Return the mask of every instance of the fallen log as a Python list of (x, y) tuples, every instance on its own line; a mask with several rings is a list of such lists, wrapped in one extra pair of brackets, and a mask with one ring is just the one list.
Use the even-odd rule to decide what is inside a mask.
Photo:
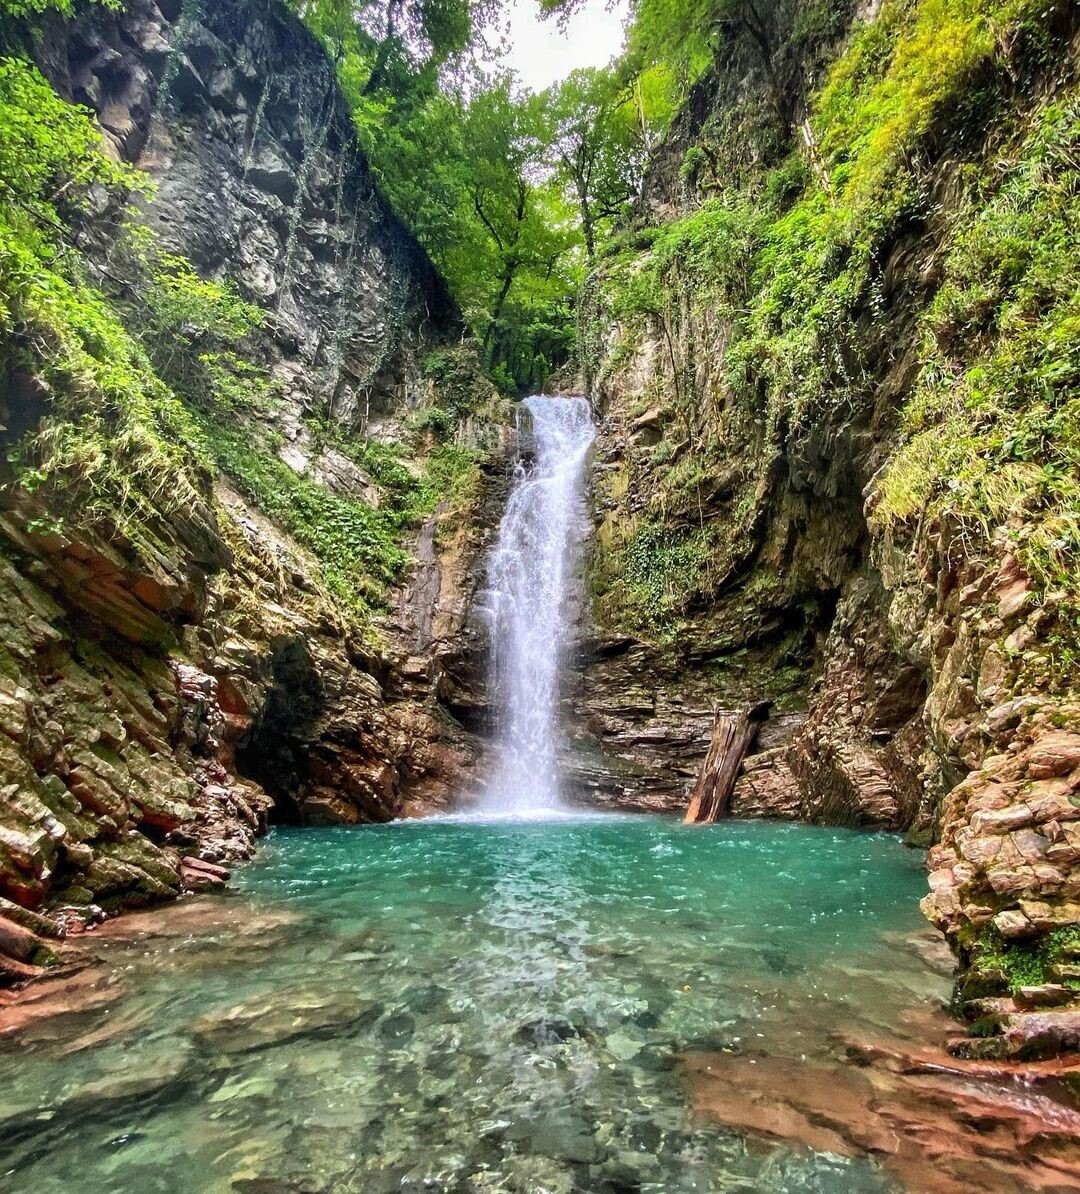
[(690, 802), (684, 821), (689, 824), (708, 824), (727, 816), (734, 787), (743, 760), (753, 745), (761, 725), (767, 717), (770, 706), (767, 701), (742, 712), (716, 711), (709, 750), (690, 795)]

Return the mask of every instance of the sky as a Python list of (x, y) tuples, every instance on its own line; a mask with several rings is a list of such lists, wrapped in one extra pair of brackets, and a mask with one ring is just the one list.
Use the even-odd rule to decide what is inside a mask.
[(564, 34), (554, 19), (542, 20), (536, 0), (514, 0), (509, 12), (509, 53), (502, 63), (515, 71), (524, 85), (534, 91), (539, 91), (562, 79), (575, 69), (604, 66), (620, 52), (623, 40), (623, 28), (627, 17), (629, 0), (588, 0), (570, 20)]

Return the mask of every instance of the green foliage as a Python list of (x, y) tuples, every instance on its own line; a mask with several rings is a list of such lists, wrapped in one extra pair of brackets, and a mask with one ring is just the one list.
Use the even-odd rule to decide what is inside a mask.
[(437, 349), (428, 354), (423, 363), (424, 377), (433, 383), (441, 406), (453, 416), (460, 418), (476, 409), (480, 397), (490, 384), (480, 371), (476, 354), (470, 345)]
[(383, 510), (333, 493), (311, 477), (299, 475), (276, 454), (279, 444), (275, 436), (255, 433), (250, 426), (201, 411), (196, 415), (207, 451), (216, 466), (230, 477), (246, 497), (287, 531), (319, 560), (326, 585), (346, 610), (365, 620), (371, 607), (380, 608), (385, 599), (385, 588), (397, 579), (408, 558), (397, 541), (402, 522), (400, 510)]
[(141, 297), (150, 321), (149, 336), (155, 340), (174, 339), (187, 349), (211, 337), (217, 341), (235, 345), (264, 324), (265, 316), (261, 310), (242, 300), (232, 286), (199, 277), (186, 259), (170, 254), (160, 254), (155, 261), (153, 274)]
[[(488, 54), (480, 35), (497, 5), (493, 0), (361, 0), (297, 0), (297, 9), (332, 53), (366, 154), (389, 201), (428, 250), (450, 287), (483, 351), (484, 364), (498, 385), (507, 392), (539, 388), (572, 358), (576, 345), (574, 297), (582, 281), (583, 255), (591, 258), (628, 209), (652, 144), (673, 115), (674, 82), (667, 66), (652, 58), (612, 71), (579, 71), (541, 97), (520, 92), (511, 78), (476, 69), (475, 59)], [(435, 413), (425, 416), (437, 431), (440, 425)]]
[[(263, 313), (243, 301), (232, 287), (200, 278), (185, 259), (160, 252), (151, 239), (133, 233), (118, 249), (129, 283), (122, 305), (88, 283), (82, 258), (66, 241), (65, 217), (80, 206), (91, 186), (104, 187), (119, 198), (132, 189), (146, 189), (141, 177), (107, 157), (88, 114), (61, 101), (31, 65), (6, 59), (0, 65), (0, 256), (0, 330), (4, 337), (1, 364), (37, 376), (51, 399), (35, 432), (9, 449), (19, 485), (42, 492), (69, 523), (100, 524), (108, 534), (118, 530), (136, 543), (154, 537), (156, 527), (208, 505), (212, 467), (225, 471), (252, 501), (316, 556), (326, 583), (344, 608), (362, 617), (381, 600), (406, 560), (399, 543), (402, 531), (436, 503), (433, 483), (410, 475), (392, 451), (367, 444), (356, 454), (388, 498), (380, 510), (330, 493), (313, 479), (298, 475), (278, 457), (279, 443), (246, 416), (268, 409), (276, 390), (265, 370), (250, 360), (249, 339), (263, 322)], [(121, 311), (138, 337), (126, 330)]]
[(947, 121), (960, 130), (979, 119), (997, 79), (1016, 73), (1017, 44), (1053, 15), (1053, 5), (1043, 0), (920, 0), (916, 5), (890, 0), (874, 22), (861, 26), (846, 53), (838, 60), (815, 107), (814, 125), (837, 192), (842, 194), (846, 209), (871, 225), (896, 218), (906, 205), (916, 201), (914, 156), (921, 144), (941, 133)]
[(812, 173), (803, 154), (793, 153), (755, 185), (727, 189), (659, 234), (648, 262), (623, 271), (613, 288), (612, 313), (662, 315), (670, 294), (689, 289), (697, 300), (730, 315), (736, 324), (726, 360), (729, 385), (751, 405), (762, 391), (772, 396), (768, 411), (770, 436), (803, 435), (827, 405), (840, 401), (857, 406), (868, 387), (873, 359), (857, 321), (859, 311), (881, 304), (880, 255), (902, 224), (929, 214), (915, 165), (918, 143), (944, 134), (972, 90), (972, 80), (1005, 68), (996, 64), (1010, 38), (1005, 31), (1023, 26), (1037, 6), (1017, 0), (919, 0), (918, 4), (891, 0), (876, 20), (860, 27), (831, 72), (810, 116), (815, 148), (826, 183)]
[(118, 196), (146, 186), (140, 175), (106, 157), (96, 130), (85, 112), (60, 100), (32, 65), (17, 59), (0, 60), (0, 245), (0, 366), (35, 374), (53, 399), (33, 438), (11, 447), (11, 458), (21, 484), (28, 489), (46, 488), (73, 518), (88, 521), (107, 519), (132, 532), (166, 513), (187, 508), (201, 500), (206, 481), (202, 458), (191, 447), (192, 424), (182, 406), (155, 375), (141, 347), (129, 336), (107, 299), (85, 279), (81, 257), (67, 245), (62, 216), (81, 207), (91, 186), (102, 187)]
[[(1036, 986), (1053, 981), (1049, 971), (1052, 966), (1066, 960), (1071, 961), (1080, 947), (1080, 927), (1072, 926), (1053, 930), (1033, 943), (1007, 942), (993, 929), (977, 941), (972, 951), (972, 963), (980, 969), (999, 970), (1005, 974), (1009, 990), (1014, 992), (1023, 986)], [(1080, 990), (1080, 980), (1069, 979), (1064, 985)]]
[(446, 441), (451, 437), (457, 425), (457, 419), (454, 413), (438, 405), (429, 405), (419, 409), (410, 416), (409, 424), (410, 430), (422, 436), (428, 434), (438, 441)]
[(610, 232), (618, 220), (625, 219), (647, 160), (646, 120), (636, 86), (627, 86), (612, 70), (577, 70), (549, 92), (548, 117), (551, 122), (551, 162), (577, 203), (586, 253), (590, 260), (595, 256), (598, 238)]
[(480, 466), (481, 456), (475, 451), (453, 444), (440, 444), (425, 459), (425, 472), (428, 488), (432, 496), (432, 508), (441, 510), (437, 528), (440, 533), (463, 526), (475, 528), (477, 507), (483, 491), (483, 474)]
[(648, 65), (662, 65), (672, 72), (684, 90), (714, 62), (717, 31), (727, 11), (734, 6), (727, 0), (638, 0), (630, 33), (630, 55)]
[(646, 521), (637, 526), (631, 537), (618, 552), (611, 568), (616, 578), (606, 600), (617, 603), (626, 629), (655, 634), (663, 641), (674, 635), (676, 615), (685, 612), (689, 602), (707, 583), (705, 573), (712, 546), (710, 531), (704, 529), (676, 530), (662, 522)]
[(494, 370), (503, 365), (513, 383), (541, 386), (550, 367), (564, 362), (574, 334), (570, 301), (581, 275), (576, 253), (581, 237), (562, 187), (544, 172), (551, 129), (545, 98), (517, 95), (508, 79), (475, 95), (466, 109), (462, 132), (467, 155), (467, 185), (462, 198), (474, 215), (467, 235), (445, 256), (446, 269), (471, 324), (483, 346), (486, 364)]
[(297, 5), (302, 16), (326, 43), (333, 57), (365, 151), (386, 197), (431, 254), (458, 301), (474, 334), (482, 342), (485, 364), (512, 388), (542, 385), (549, 372), (566, 361), (573, 347), (572, 296), (581, 278), (574, 251), (581, 241), (563, 187), (544, 175), (551, 129), (543, 99), (517, 93), (509, 79), (470, 77), (470, 56), (480, 49), (479, 36), (496, 5), (488, 0), (441, 0), (437, 4), (415, 0), (368, 0), (358, 5), (337, 0), (313, 0)]
[(729, 315), (734, 324), (725, 360), (728, 384), (751, 407), (767, 393), (769, 435), (774, 439), (804, 435), (822, 411), (840, 401), (856, 407), (870, 386), (874, 346), (859, 324), (859, 312), (876, 309), (883, 300), (878, 261), (902, 224), (930, 214), (917, 169), (918, 144), (945, 135), (961, 112), (968, 116), (974, 79), (1007, 77), (1003, 47), (1011, 47), (1045, 7), (1020, 0), (890, 0), (876, 20), (860, 27), (834, 66), (810, 116), (819, 170), (812, 171), (804, 153), (793, 153), (754, 185), (725, 189), (688, 216), (661, 229), (646, 261), (617, 261), (608, 270), (608, 311), (620, 318), (639, 314), (662, 320), (674, 294), (689, 291), (695, 302)]
[(805, 192), (811, 180), (810, 171), (802, 154), (793, 150), (781, 164), (769, 172), (765, 182), (763, 196), (766, 203), (772, 208), (780, 212), (784, 211)]
[(60, 99), (34, 66), (19, 58), (0, 58), (0, 198), (5, 206), (17, 208), (25, 217), (58, 231), (63, 213), (83, 204), (90, 187), (97, 185), (110, 189), (147, 189), (145, 177), (104, 155), (100, 134), (85, 111)]
[[(74, 0), (0, 0), (0, 17), (19, 19), (39, 15), (51, 10), (66, 16), (71, 15), (74, 10)], [(122, 7), (122, 0), (92, 0), (106, 8), (118, 10)]]
[[(645, 327), (658, 340), (672, 420), (684, 443), (713, 442), (758, 455), (763, 470), (777, 453), (812, 452), (817, 429), (869, 410), (891, 345), (885, 338), (897, 292), (884, 268), (899, 240), (932, 234), (942, 245), (940, 292), (924, 313), (918, 378), (903, 416), (904, 445), (876, 483), (874, 518), (891, 528), (937, 516), (958, 524), (971, 552), (985, 551), (1002, 526), (1055, 616), (1047, 664), (1066, 686), (1080, 651), (1080, 584), (1074, 563), (1080, 544), (1079, 356), (1080, 268), (1075, 230), (1080, 222), (1080, 101), (1075, 86), (1058, 85), (1056, 98), (1041, 109), (1033, 100), (1051, 57), (1051, 33), (1063, 6), (1026, 0), (887, 0), (874, 21), (857, 25), (810, 106), (808, 124), (734, 178), (723, 178), (707, 138), (689, 149), (682, 177), (710, 198), (686, 216), (647, 232), (629, 231), (609, 241), (582, 294), (582, 359), (587, 375), (627, 360)], [(674, 505), (674, 522), (691, 516), (667, 457), (658, 451), (649, 465), (655, 501)], [(840, 32), (836, 18), (818, 6), (801, 10), (792, 41), (828, 42)], [(948, 207), (931, 188), (931, 162), (950, 161)], [(709, 546), (712, 573), (730, 544), (723, 535)], [(990, 122), (1001, 131), (989, 150), (982, 139)], [(719, 350), (704, 370), (694, 352)], [(703, 22), (693, 5), (677, 19)], [(705, 373), (710, 392), (693, 392)], [(629, 593), (631, 621), (640, 602)], [(611, 323), (622, 337), (612, 349)]]
[(1080, 541), (1080, 253), (1075, 231), (1080, 217), (1080, 91), (1074, 89), (1044, 108), (1021, 146), (1015, 163), (988, 193), (977, 192), (958, 220), (941, 287), (925, 317), (924, 366), (905, 416), (908, 439), (883, 479), (877, 517), (887, 525), (916, 516), (927, 509), (977, 523), (984, 536), (1013, 519), (1025, 525), (1016, 547), (1026, 567), (1044, 587), (1061, 589), (1075, 609), (1080, 603), (1075, 561)]
[(243, 356), (247, 341), (265, 322), (264, 312), (241, 299), (233, 286), (199, 277), (186, 259), (157, 251), (153, 246), (130, 265), (138, 301), (137, 323), (139, 335), (159, 375), (190, 402), (238, 412), (268, 410), (274, 402), (274, 388), (263, 370)]

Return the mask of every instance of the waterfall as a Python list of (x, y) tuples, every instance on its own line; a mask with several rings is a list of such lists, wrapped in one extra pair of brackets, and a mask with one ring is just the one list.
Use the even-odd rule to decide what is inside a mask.
[(489, 567), (488, 595), (499, 757), (497, 767), (481, 804), (485, 811), (517, 813), (556, 807), (560, 802), (557, 756), (560, 667), (568, 635), (567, 601), (576, 535), (584, 523), (583, 499), (585, 463), (595, 433), (585, 399), (536, 396), (523, 403), (530, 419), (533, 460), (519, 459), (512, 488)]

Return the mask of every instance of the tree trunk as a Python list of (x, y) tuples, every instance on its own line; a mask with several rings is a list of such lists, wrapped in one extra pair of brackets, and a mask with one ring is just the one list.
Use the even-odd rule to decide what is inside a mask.
[(582, 220), (582, 227), (586, 250), (587, 260), (591, 263), (595, 257), (595, 236), (593, 219), (587, 190), (584, 183), (580, 181), (578, 185), (579, 199), (579, 204)]
[(494, 365), (493, 353), (496, 347), (496, 339), (498, 332), (498, 322), (500, 318), (511, 288), (517, 268), (517, 260), (511, 260), (507, 264), (503, 279), (503, 283), (492, 313), (490, 323), (486, 332), (483, 346), (489, 367)]
[(368, 79), (361, 90), (361, 94), (365, 97), (369, 96), (382, 86), (384, 74), (396, 32), (395, 24), (399, 0), (391, 0), (387, 10), (385, 35), (379, 45), (376, 55), (376, 59)]
[(717, 711), (709, 750), (698, 778), (691, 792), (689, 808), (684, 819), (686, 823), (701, 824), (712, 823), (727, 816), (731, 797), (742, 761), (754, 743), (761, 724), (767, 718), (769, 703), (761, 703), (744, 712)]

